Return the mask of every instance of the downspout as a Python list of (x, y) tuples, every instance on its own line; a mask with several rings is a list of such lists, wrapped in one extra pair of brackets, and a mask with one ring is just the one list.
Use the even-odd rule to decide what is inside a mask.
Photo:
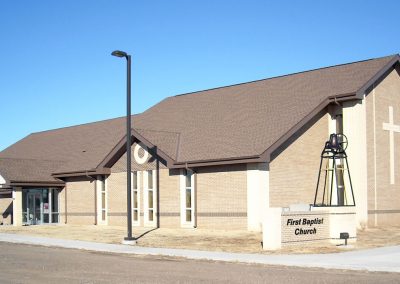
[(96, 180), (96, 179), (89, 175), (88, 176), (88, 171), (85, 171), (85, 176), (91, 180), (91, 181)]
[[(95, 225), (99, 225), (98, 218), (98, 203), (97, 205), (98, 197), (97, 193), (98, 187), (97, 189), (98, 185), (97, 179), (94, 184), (94, 207), (95, 221)], [(99, 178), (100, 177), (102, 176), (97, 176), (98, 180)]]
[(65, 191), (65, 224), (67, 224), (67, 184), (66, 184), (64, 189)]
[(157, 201), (156, 206), (157, 204), (157, 212), (156, 216), (157, 228), (160, 228), (160, 215), (161, 217), (160, 210), (160, 170), (159, 159), (156, 159), (156, 185)]

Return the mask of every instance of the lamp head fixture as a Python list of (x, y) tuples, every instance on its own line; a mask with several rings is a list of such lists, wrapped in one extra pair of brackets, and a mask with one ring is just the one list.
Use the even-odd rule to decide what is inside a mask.
[(127, 59), (128, 55), (126, 52), (118, 50), (116, 50), (111, 53), (112, 56), (121, 57), (126, 57)]

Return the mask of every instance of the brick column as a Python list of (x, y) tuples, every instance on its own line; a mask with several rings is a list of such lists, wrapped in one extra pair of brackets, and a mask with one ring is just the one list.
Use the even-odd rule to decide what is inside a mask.
[(13, 200), (13, 225), (16, 226), (22, 226), (22, 188), (20, 187), (14, 187), (13, 190), (12, 194)]

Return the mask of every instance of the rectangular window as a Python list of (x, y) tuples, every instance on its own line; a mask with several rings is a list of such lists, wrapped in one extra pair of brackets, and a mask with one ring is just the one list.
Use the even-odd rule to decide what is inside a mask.
[(152, 226), (157, 225), (154, 223), (156, 220), (156, 201), (157, 203), (156, 191), (155, 178), (153, 170), (149, 170), (145, 172), (147, 176), (145, 186), (144, 212), (145, 218), (145, 225)]
[(192, 174), (188, 171), (186, 175), (186, 180), (185, 178), (186, 182), (186, 188), (190, 188), (191, 186), (191, 178)]
[(132, 179), (133, 189), (137, 189), (138, 187), (138, 173), (139, 172), (135, 171), (133, 173)]
[(153, 189), (153, 174), (152, 170), (148, 170), (150, 171), (147, 171), (148, 175), (148, 189)]
[(193, 171), (187, 170), (182, 170), (181, 181), (181, 223), (183, 227), (195, 227), (194, 218), (195, 208), (194, 203), (195, 205), (194, 184), (194, 175)]
[(105, 225), (107, 224), (108, 212), (108, 208), (107, 210), (108, 205), (107, 180), (106, 176), (99, 175), (97, 176), (96, 185), (96, 198), (97, 206), (96, 204), (97, 216), (97, 224), (100, 225)]
[(140, 210), (139, 205), (139, 183), (140, 185), (139, 176), (139, 172), (136, 171), (132, 172), (132, 201), (133, 223), (139, 224), (139, 215)]
[(105, 177), (102, 177), (101, 181), (101, 215), (102, 221), (106, 222), (106, 190)]
[(191, 222), (192, 218), (191, 219), (192, 211), (192, 173), (191, 171), (187, 171), (186, 174), (186, 189), (185, 187), (186, 197), (186, 222)]
[(59, 221), (59, 191), (56, 189), (52, 189), (51, 200), (51, 205), (52, 219), (52, 223), (58, 223)]

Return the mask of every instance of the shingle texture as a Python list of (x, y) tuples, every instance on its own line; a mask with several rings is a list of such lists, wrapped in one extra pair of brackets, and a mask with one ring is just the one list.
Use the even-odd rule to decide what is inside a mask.
[[(184, 162), (226, 159), (260, 155), (324, 101), (329, 97), (355, 93), (397, 55), (330, 67), (278, 77), (171, 97), (166, 99), (144, 112), (133, 117), (133, 127), (144, 137), (176, 162)], [(59, 172), (95, 169), (106, 156), (125, 135), (125, 118), (117, 118), (109, 120), (31, 134), (0, 153), (0, 174), (7, 172), (12, 159), (55, 161), (50, 171)], [(33, 180), (44, 177), (26, 168), (27, 178)]]
[(34, 181), (51, 182), (55, 182), (54, 178), (51, 177), (51, 173), (63, 163), (59, 161), (54, 161), (40, 160), (32, 159), (0, 158), (0, 168), (1, 174), (6, 180), (8, 182), (12, 181), (17, 182), (29, 182)]

